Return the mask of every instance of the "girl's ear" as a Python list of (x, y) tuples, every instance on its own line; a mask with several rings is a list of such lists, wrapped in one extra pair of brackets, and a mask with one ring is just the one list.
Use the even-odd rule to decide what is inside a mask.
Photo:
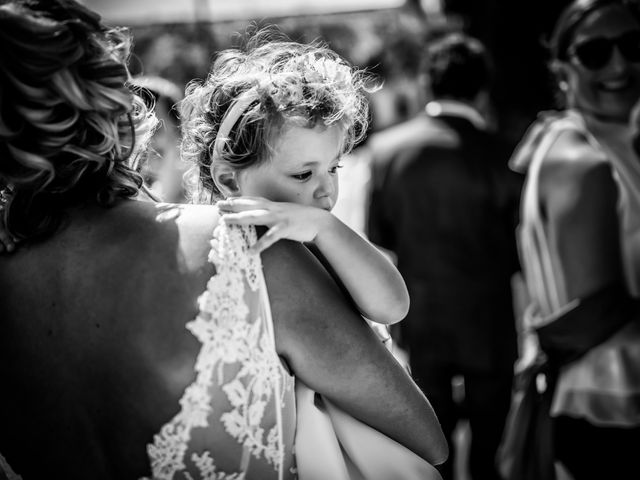
[(240, 195), (240, 192), (235, 169), (229, 165), (224, 163), (218, 163), (213, 166), (212, 171), (212, 178), (217, 188), (225, 198), (236, 196)]

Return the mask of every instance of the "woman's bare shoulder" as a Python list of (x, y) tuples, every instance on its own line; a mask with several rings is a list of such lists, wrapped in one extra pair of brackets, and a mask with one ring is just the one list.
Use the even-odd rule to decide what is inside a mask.
[(560, 134), (549, 150), (542, 164), (540, 174), (540, 198), (544, 203), (557, 206), (563, 209), (571, 209), (579, 207), (580, 203), (587, 199), (587, 194), (593, 199), (611, 200), (616, 194), (616, 187), (612, 173), (611, 165), (604, 152), (590, 141), (584, 133), (576, 130), (568, 130)]
[(568, 178), (578, 182), (584, 175), (588, 175), (593, 170), (599, 170), (605, 165), (610, 165), (606, 155), (599, 147), (590, 140), (586, 133), (575, 129), (567, 129), (559, 134), (549, 149), (541, 167), (541, 174), (564, 182)]
[(218, 209), (212, 205), (179, 204), (137, 201), (128, 202), (112, 215), (105, 217), (105, 221), (121, 224), (124, 228), (132, 232), (139, 231), (141, 235), (151, 233), (161, 235), (165, 232), (170, 232), (177, 228), (183, 236), (187, 234), (187, 238), (208, 236), (210, 237), (219, 219)]
[(156, 265), (160, 268), (169, 258), (180, 257), (189, 270), (198, 269), (201, 265), (206, 263), (213, 231), (219, 220), (218, 210), (211, 205), (171, 204), (140, 201), (130, 201), (104, 212), (92, 211), (87, 219), (80, 222), (90, 225), (96, 234), (85, 240), (97, 247), (109, 246), (115, 261), (120, 261), (131, 266), (140, 263), (151, 266)]
[(618, 207), (618, 187), (614, 177), (610, 161), (606, 157), (603, 151), (583, 137), (572, 132), (567, 132), (560, 137), (549, 153), (540, 174), (540, 204), (545, 216), (552, 248), (556, 251), (564, 274), (568, 298), (579, 298), (590, 294), (609, 282), (619, 280), (621, 275), (620, 266)]
[[(193, 307), (191, 300), (203, 291), (214, 269), (207, 261), (212, 233), (218, 221), (217, 209), (211, 206), (179, 205), (166, 205), (140, 201), (124, 201), (110, 208), (91, 206), (70, 210), (64, 226), (50, 237), (42, 241), (22, 244), (14, 253), (1, 257), (0, 284), (9, 292), (29, 292), (35, 300), (32, 310), (44, 304), (40, 299), (51, 297), (59, 304), (77, 304), (74, 298), (93, 299), (94, 304), (85, 306), (95, 312), (110, 312), (109, 305), (117, 304), (140, 319), (156, 317), (164, 302), (184, 298), (184, 310), (190, 314)], [(69, 310), (69, 318), (75, 314)]]

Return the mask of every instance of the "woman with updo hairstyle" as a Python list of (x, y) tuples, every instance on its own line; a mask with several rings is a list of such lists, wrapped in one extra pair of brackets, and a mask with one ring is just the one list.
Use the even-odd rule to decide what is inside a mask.
[(251, 249), (257, 240), (256, 228), (222, 223), (216, 206), (159, 204), (145, 198), (138, 168), (156, 120), (127, 85), (130, 39), (127, 30), (108, 28), (95, 13), (71, 0), (0, 0), (0, 180), (4, 221), (11, 237), (19, 240), (13, 252), (0, 254), (0, 478), (137, 479), (217, 478), (259, 480), (295, 478), (296, 408), (292, 381), (297, 377), (346, 413), (402, 446), (424, 463), (447, 456), (433, 411), (422, 393), (369, 328), (331, 276), (307, 250), (297, 242), (280, 241), (259, 255)]
[(531, 301), (525, 316), (525, 346), (519, 366), (519, 390), (513, 405), (512, 420), (506, 433), (502, 459), (509, 479), (555, 478), (556, 469), (563, 469), (575, 480), (599, 478), (638, 478), (640, 474), (636, 453), (640, 438), (640, 234), (640, 165), (632, 147), (631, 109), (640, 98), (640, 15), (637, 2), (622, 0), (575, 0), (560, 14), (549, 40), (550, 66), (556, 79), (564, 110), (541, 114), (514, 153), (512, 167), (528, 175), (522, 198), (519, 234), (521, 260)]
[(6, 226), (10, 235), (21, 240), (31, 240), (52, 234), (64, 218), (64, 209), (85, 200), (89, 190), (99, 205), (111, 205), (119, 198), (129, 198), (137, 195), (143, 181), (134, 168), (155, 125), (155, 119), (140, 100), (125, 85), (129, 75), (125, 65), (130, 39), (124, 30), (106, 28), (94, 14), (72, 2), (54, 2), (46, 15), (25, 15), (25, 9), (38, 9), (41, 2), (4, 2), (0, 18), (2, 105), (0, 112), (0, 157), (2, 161), (0, 184)]

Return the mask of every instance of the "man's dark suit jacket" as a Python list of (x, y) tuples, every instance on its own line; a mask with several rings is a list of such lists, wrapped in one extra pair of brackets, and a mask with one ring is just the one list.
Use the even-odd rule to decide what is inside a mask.
[(449, 363), (481, 371), (513, 368), (517, 350), (510, 278), (519, 269), (515, 235), (522, 178), (508, 169), (507, 164), (511, 149), (495, 136), (476, 128), (465, 118), (450, 116), (431, 117), (423, 113), (415, 119), (372, 136), (370, 144), (374, 158), (372, 165), (372, 188), (367, 232), (372, 242), (397, 253), (398, 267), (409, 287), (411, 304), (408, 316), (401, 324), (401, 345), (410, 350), (411, 363), (419, 359), (432, 363)]

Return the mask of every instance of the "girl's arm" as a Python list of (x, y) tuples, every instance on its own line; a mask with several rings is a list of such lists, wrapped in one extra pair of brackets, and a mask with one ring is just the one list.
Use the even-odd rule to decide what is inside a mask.
[(245, 225), (249, 224), (266, 226), (270, 228), (260, 239), (254, 247), (257, 251), (262, 251), (280, 239), (288, 239), (303, 242), (312, 242), (329, 264), (347, 290), (360, 311), (365, 317), (377, 323), (390, 324), (398, 322), (406, 316), (409, 306), (409, 296), (404, 280), (394, 265), (375, 247), (329, 212), (321, 209), (292, 203), (270, 201), (262, 198), (250, 197), (233, 197), (217, 204), (223, 213), (230, 212), (222, 218), (227, 222)]
[(400, 273), (387, 257), (368, 241), (347, 226), (335, 216), (327, 212), (327, 226), (319, 231), (314, 243), (345, 286), (361, 312), (365, 317), (378, 323), (392, 324), (404, 319), (409, 308), (409, 297), (407, 288)]

